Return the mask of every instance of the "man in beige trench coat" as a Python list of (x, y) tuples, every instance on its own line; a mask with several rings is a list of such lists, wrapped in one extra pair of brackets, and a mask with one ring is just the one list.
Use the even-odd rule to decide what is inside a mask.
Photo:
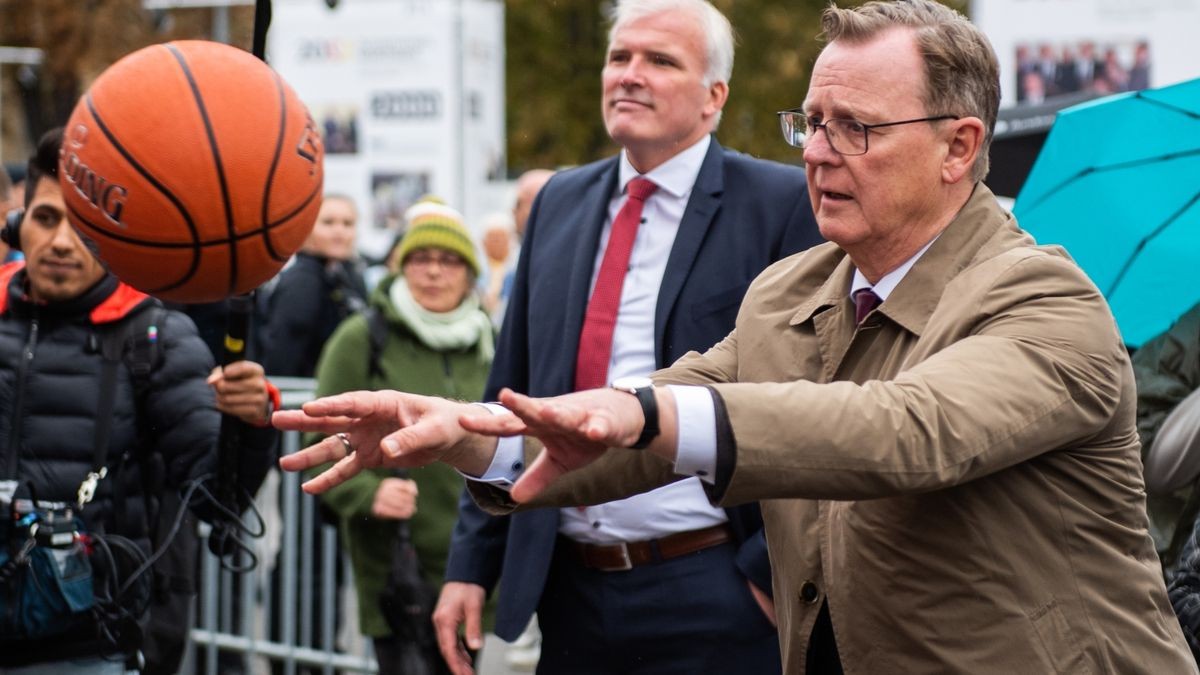
[(787, 141), (803, 147), (812, 201), (826, 244), (770, 266), (748, 290), (733, 333), (705, 354), (691, 353), (634, 391), (594, 390), (543, 400), (502, 393), (504, 409), (382, 392), (358, 392), (316, 402), (274, 418), (280, 427), (343, 433), (283, 460), (289, 471), (340, 459), (305, 489), (322, 491), (364, 467), (445, 461), (482, 480), (470, 485), (480, 503), (497, 512), (528, 504), (591, 504), (649, 489), (684, 475), (699, 475), (715, 504), (761, 500), (772, 562), (785, 669), (790, 673), (1197, 673), (1166, 597), (1147, 523), (1134, 413), (1134, 384), (1126, 352), (1101, 294), (1061, 249), (1037, 247), (982, 183), (999, 97), (997, 61), (985, 38), (961, 16), (928, 0), (904, 0), (826, 11), (822, 22), (828, 44), (816, 62), (803, 108), (783, 115)]

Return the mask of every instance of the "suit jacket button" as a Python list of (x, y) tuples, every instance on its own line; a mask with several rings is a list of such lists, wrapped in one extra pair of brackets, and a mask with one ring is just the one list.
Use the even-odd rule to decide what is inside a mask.
[(804, 603), (811, 605), (817, 601), (819, 597), (818, 590), (816, 584), (809, 580), (806, 580), (803, 584), (800, 590), (800, 597)]

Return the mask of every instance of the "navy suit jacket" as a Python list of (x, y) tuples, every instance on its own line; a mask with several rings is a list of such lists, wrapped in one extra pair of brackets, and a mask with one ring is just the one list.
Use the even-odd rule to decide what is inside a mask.
[[(759, 160), (723, 148), (712, 140), (680, 224), (659, 291), (655, 319), (655, 354), (658, 368), (669, 365), (689, 350), (705, 351), (731, 332), (739, 305), (750, 282), (772, 262), (821, 242), (814, 219), (802, 169)], [(614, 157), (554, 175), (534, 201), (485, 398), (493, 401), (502, 386), (537, 397), (572, 392), (577, 348), (599, 241), (610, 201), (617, 191), (618, 158)], [(496, 634), (510, 642), (522, 632), (538, 605), (546, 580), (560, 522), (558, 509), (539, 509), (502, 517), (489, 516), (463, 494), (445, 579), (475, 583), (490, 591), (501, 582)], [(757, 504), (726, 510), (739, 543), (738, 566), (760, 588), (770, 593), (769, 563)]]

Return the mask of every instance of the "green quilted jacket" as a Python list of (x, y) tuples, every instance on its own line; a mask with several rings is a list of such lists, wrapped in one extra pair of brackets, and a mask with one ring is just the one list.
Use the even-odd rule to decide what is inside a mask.
[[(395, 277), (384, 278), (368, 302), (386, 318), (390, 331), (378, 360), (382, 376), (369, 374), (370, 342), (368, 324), (363, 314), (356, 314), (343, 321), (324, 346), (316, 372), (318, 397), (350, 391), (387, 389), (473, 401), (481, 398), (491, 363), (482, 360), (476, 348), (450, 352), (438, 352), (419, 341), (400, 319), (386, 293)], [(374, 495), (382, 479), (395, 475), (384, 468), (364, 472), (320, 496), (340, 518), (340, 533), (351, 560), (358, 596), (361, 633), (372, 638), (386, 636), (391, 632), (378, 605), (386, 581), (395, 540), (396, 521), (375, 519), (371, 512)], [(425, 579), (438, 588), (442, 585), (452, 530), (457, 520), (457, 504), (464, 478), (443, 463), (410, 470), (409, 477), (418, 483), (417, 510), (409, 525)], [(491, 628), (491, 606), (485, 611), (485, 627)], [(316, 436), (306, 439), (306, 443), (315, 442)]]

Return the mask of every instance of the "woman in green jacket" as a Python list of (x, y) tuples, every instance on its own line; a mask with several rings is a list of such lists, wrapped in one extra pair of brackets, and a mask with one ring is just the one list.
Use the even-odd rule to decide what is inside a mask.
[[(400, 273), (385, 277), (371, 295), (368, 312), (350, 317), (340, 325), (325, 346), (316, 372), (318, 397), (354, 390), (388, 389), (477, 401), (482, 395), (494, 351), (492, 326), (472, 290), (479, 270), (475, 248), (458, 212), (435, 202), (420, 202), (406, 214), (410, 227), (398, 246)], [(343, 542), (350, 555), (357, 589), (361, 632), (373, 639), (381, 673), (399, 673), (399, 654), (404, 646), (386, 622), (380, 603), (392, 562), (399, 520), (407, 520), (423, 576), (436, 592), (441, 586), (463, 480), (450, 466), (436, 464), (410, 470), (405, 478), (385, 469), (366, 471), (320, 497), (340, 517)], [(372, 344), (372, 322), (377, 336)]]

